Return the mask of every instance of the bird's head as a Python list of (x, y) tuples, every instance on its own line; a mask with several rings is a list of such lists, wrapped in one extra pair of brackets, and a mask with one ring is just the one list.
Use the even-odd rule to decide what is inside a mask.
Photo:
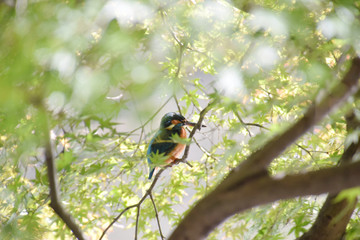
[(177, 113), (173, 112), (170, 112), (166, 114), (162, 117), (160, 128), (170, 130), (176, 125), (180, 123), (184, 125), (194, 126), (197, 124), (186, 120), (186, 118), (185, 117)]

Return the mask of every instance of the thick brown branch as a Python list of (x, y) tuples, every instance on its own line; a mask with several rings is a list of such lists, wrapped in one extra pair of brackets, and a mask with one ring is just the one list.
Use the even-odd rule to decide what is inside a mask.
[[(254, 178), (240, 186), (229, 191), (223, 192), (213, 192), (199, 202), (195, 208), (185, 218), (173, 233), (169, 239), (183, 239), (192, 240), (205, 238), (210, 231), (227, 218), (235, 214), (251, 208), (260, 205), (283, 199), (287, 199), (301, 196), (316, 195), (329, 192), (334, 193), (347, 188), (355, 187), (360, 185), (360, 162), (356, 162), (348, 165), (315, 171), (303, 174), (291, 175), (278, 179), (265, 175)], [(180, 233), (179, 229), (183, 230)]]
[(45, 156), (47, 167), (50, 191), (50, 196), (51, 200), (50, 205), (58, 216), (63, 220), (65, 224), (69, 227), (77, 239), (81, 240), (85, 239), (82, 232), (80, 228), (77, 224), (74, 219), (64, 208), (61, 202), (60, 198), (60, 194), (58, 188), (56, 168), (55, 165), (50, 141), (49, 130), (46, 125), (45, 132), (46, 143), (45, 150)]
[[(236, 213), (257, 205), (262, 204), (281, 199), (312, 194), (318, 194), (326, 192), (333, 192), (350, 187), (352, 182), (354, 187), (359, 181), (359, 177), (344, 173), (340, 170), (353, 171), (346, 166), (332, 169), (328, 169), (324, 172), (309, 173), (303, 177), (311, 176), (317, 179), (316, 184), (309, 178), (299, 179), (298, 176), (289, 176), (281, 181), (272, 179), (266, 174), (268, 165), (290, 145), (328, 114), (333, 109), (341, 103), (358, 89), (358, 80), (360, 76), (360, 58), (355, 58), (352, 62), (351, 68), (339, 84), (320, 101), (314, 101), (314, 103), (308, 110), (303, 117), (282, 134), (275, 137), (261, 148), (250, 156), (232, 172), (228, 176), (214, 191), (200, 201), (188, 214), (178, 226), (169, 239), (201, 239), (208, 235), (214, 228), (228, 217)], [(338, 177), (330, 176), (324, 173), (335, 171)], [(344, 181), (352, 176), (352, 181)], [(357, 166), (360, 171), (360, 163)], [(288, 188), (288, 192), (282, 190)], [(334, 183), (334, 179), (339, 180)], [(331, 180), (334, 184), (329, 184)], [(273, 185), (265, 185), (269, 183)]]

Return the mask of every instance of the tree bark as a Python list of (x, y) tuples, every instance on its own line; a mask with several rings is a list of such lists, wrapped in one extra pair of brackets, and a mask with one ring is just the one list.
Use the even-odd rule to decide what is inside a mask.
[[(341, 240), (345, 233), (346, 227), (354, 210), (357, 203), (357, 198), (353, 199), (342, 199), (341, 201), (337, 200), (338, 194), (330, 194), (327, 198), (316, 219), (314, 223), (308, 232), (304, 233), (298, 240), (309, 240), (313, 239), (322, 240)], [(352, 143), (344, 152), (339, 162), (341, 166), (347, 164), (352, 161), (355, 154), (357, 154), (360, 147), (360, 138), (356, 143)], [(360, 123), (353, 111), (346, 118), (348, 132), (351, 132), (355, 130), (360, 126)]]
[(341, 240), (344, 234), (348, 223), (356, 205), (357, 201), (354, 199), (353, 201), (346, 199), (339, 201), (335, 201), (338, 194), (334, 194), (328, 196), (316, 220), (313, 225), (308, 232), (304, 233), (298, 240), (311, 240), (315, 239), (320, 240)]

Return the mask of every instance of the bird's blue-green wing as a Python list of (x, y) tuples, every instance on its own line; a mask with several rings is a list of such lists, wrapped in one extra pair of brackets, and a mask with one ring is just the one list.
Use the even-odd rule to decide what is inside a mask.
[(177, 143), (175, 143), (169, 139), (165, 140), (160, 138), (157, 136), (156, 136), (151, 140), (147, 153), (147, 157), (148, 163), (150, 167), (149, 179), (151, 179), (155, 169), (151, 160), (151, 157), (153, 157), (156, 155), (161, 156), (166, 156), (176, 147)]

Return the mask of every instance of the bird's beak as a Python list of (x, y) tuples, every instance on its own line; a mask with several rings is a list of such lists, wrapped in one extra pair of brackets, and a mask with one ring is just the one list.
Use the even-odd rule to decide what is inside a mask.
[[(196, 124), (196, 123), (185, 120), (184, 124), (187, 125), (191, 126), (195, 126)], [(206, 125), (201, 125), (201, 127), (206, 127)]]

